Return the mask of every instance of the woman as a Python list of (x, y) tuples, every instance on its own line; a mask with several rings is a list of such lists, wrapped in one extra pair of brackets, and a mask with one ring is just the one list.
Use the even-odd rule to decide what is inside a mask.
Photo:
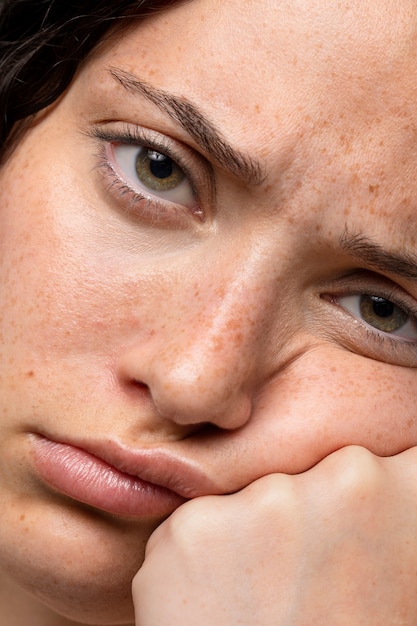
[[(105, 8), (27, 2), (4, 5), (3, 165), (0, 171), (1, 373), (1, 420), (0, 614), (4, 623), (19, 625), (120, 624), (136, 624), (414, 624), (416, 611), (414, 551), (416, 522), (414, 472), (417, 305), (415, 241), (416, 10), (411, 0), (401, 4), (312, 0), (304, 4), (196, 0), (172, 3), (107, 3)], [(28, 26), (19, 21), (21, 5)]]

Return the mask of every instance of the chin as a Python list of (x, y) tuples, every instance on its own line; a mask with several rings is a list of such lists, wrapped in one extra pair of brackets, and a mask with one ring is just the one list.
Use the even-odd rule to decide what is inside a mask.
[[(109, 625), (134, 624), (134, 613), (131, 595), (131, 580), (136, 570), (127, 573), (125, 567), (123, 572), (119, 572), (116, 564), (111, 575), (107, 571), (93, 579), (83, 575), (81, 570), (77, 577), (76, 572), (69, 572), (68, 567), (60, 572), (47, 571), (43, 568), (21, 569), (17, 563), (0, 574), (1, 586), (10, 593), (14, 603), (18, 601), (22, 614), (29, 615), (32, 620), (42, 619), (48, 623), (55, 623), (53, 616), (60, 616), (80, 624)], [(3, 618), (10, 614), (10, 609), (2, 598), (0, 611)], [(20, 621), (14, 610), (13, 614), (18, 623), (28, 623), (27, 619)]]
[(91, 511), (57, 510), (55, 506), (43, 508), (42, 515), (32, 514), (30, 522), (17, 533), (15, 528), (0, 528), (0, 560), (3, 566), (3, 573), (0, 577), (0, 585), (3, 579), (20, 601), (32, 606), (32, 612), (52, 612), (81, 624), (110, 625), (134, 623), (134, 613), (131, 595), (131, 581), (143, 562), (146, 542), (157, 523), (138, 523), (131, 520), (110, 518)]
[(67, 582), (63, 587), (52, 581), (52, 587), (45, 592), (45, 589), (35, 591), (33, 598), (54, 613), (81, 624), (90, 624), (96, 626), (103, 625), (121, 625), (134, 624), (134, 609), (131, 594), (131, 580), (124, 582), (116, 581), (112, 585), (110, 580), (108, 585), (100, 583), (96, 586), (89, 581), (88, 587), (80, 585), (79, 580), (72, 584)]

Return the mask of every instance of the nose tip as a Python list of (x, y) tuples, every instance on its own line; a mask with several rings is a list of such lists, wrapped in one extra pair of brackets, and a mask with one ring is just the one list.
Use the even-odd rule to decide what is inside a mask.
[(166, 422), (184, 427), (205, 424), (211, 424), (226, 430), (239, 428), (249, 420), (252, 409), (252, 401), (250, 388), (247, 384), (250, 377), (246, 359), (242, 358), (236, 362), (235, 354), (230, 353), (214, 354), (207, 345), (185, 345), (180, 341), (180, 348), (177, 343), (166, 346), (164, 350), (158, 350), (156, 346), (145, 346), (135, 347), (125, 353), (120, 363), (119, 377), (133, 386), (145, 389), (157, 417)]
[(163, 381), (158, 377), (149, 388), (157, 411), (162, 417), (172, 420), (181, 425), (192, 425), (204, 423), (208, 423), (224, 429), (235, 429), (244, 425), (250, 418), (252, 407), (250, 395), (239, 384), (239, 372), (228, 371), (223, 367), (218, 367), (216, 371), (205, 372), (198, 368), (194, 368), (188, 363), (174, 368), (166, 375)]

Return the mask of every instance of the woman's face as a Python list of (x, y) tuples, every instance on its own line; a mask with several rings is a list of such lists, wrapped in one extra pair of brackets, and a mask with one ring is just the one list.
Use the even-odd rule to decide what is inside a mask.
[(140, 23), (121, 38), (106, 42), (84, 65), (65, 96), (37, 119), (0, 173), (1, 381), (0, 494), (0, 554), (6, 574), (54, 609), (78, 620), (109, 623), (132, 619), (128, 584), (142, 562), (145, 543), (153, 529), (187, 497), (236, 491), (269, 472), (303, 472), (333, 451), (348, 444), (360, 444), (383, 456), (416, 444), (417, 282), (416, 20), (414, 3), (322, 1), (266, 3), (212, 0), (193, 0)]

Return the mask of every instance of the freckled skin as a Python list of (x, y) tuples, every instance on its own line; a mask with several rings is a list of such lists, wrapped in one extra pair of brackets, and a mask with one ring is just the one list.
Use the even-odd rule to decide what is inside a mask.
[[(159, 445), (194, 462), (217, 481), (223, 494), (237, 491), (270, 472), (303, 473), (333, 451), (347, 444), (360, 444), (381, 455), (391, 455), (417, 443), (415, 416), (416, 370), (409, 351), (400, 364), (392, 353), (361, 335), (349, 315), (320, 295), (333, 291), (336, 277), (356, 270), (358, 264), (339, 250), (339, 237), (345, 228), (365, 232), (390, 249), (413, 248), (416, 235), (416, 60), (414, 3), (331, 2), (309, 0), (301, 12), (296, 2), (246, 3), (192, 0), (135, 26), (127, 36), (101, 47), (83, 67), (63, 99), (29, 129), (0, 173), (0, 386), (1, 435), (0, 440), (0, 615), (12, 615), (11, 590), (47, 626), (63, 626), (74, 623), (125, 624), (134, 622), (129, 583), (142, 562), (146, 541), (161, 520), (129, 521), (102, 514), (50, 492), (38, 479), (30, 463), (28, 433), (45, 431), (58, 438), (77, 436), (116, 439), (132, 447)], [(227, 174), (214, 161), (217, 197), (215, 207), (201, 201), (205, 222), (189, 217), (182, 228), (156, 227), (140, 217), (133, 218), (111, 196), (96, 165), (97, 145), (84, 134), (99, 120), (117, 120), (149, 127), (195, 149), (194, 140), (152, 104), (132, 100), (106, 73), (109, 65), (132, 71), (158, 88), (185, 95), (211, 118), (230, 143), (263, 162), (268, 174), (263, 184), (252, 188)], [(413, 298), (417, 297), (416, 285), (392, 279)], [(28, 624), (23, 613), (14, 626)]]

